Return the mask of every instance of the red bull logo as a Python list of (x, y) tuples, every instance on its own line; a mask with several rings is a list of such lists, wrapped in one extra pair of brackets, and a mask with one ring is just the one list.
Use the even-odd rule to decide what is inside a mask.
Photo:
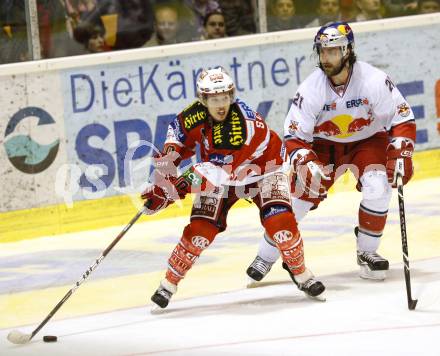
[(372, 123), (373, 119), (371, 118), (366, 119), (364, 118), (356, 118), (349, 124), (347, 132), (349, 133), (353, 133), (361, 131)]
[(319, 43), (320, 42), (323, 44), (327, 44), (329, 42), (329, 38), (328, 38), (327, 34), (321, 34), (319, 39)]
[(290, 126), (289, 124), (288, 130), (290, 134), (294, 135), (295, 133), (298, 129), (298, 124), (300, 124), (296, 121), (290, 121)]
[(349, 115), (338, 115), (330, 120), (326, 121), (319, 125), (315, 126), (314, 134), (319, 135), (317, 134), (327, 137), (341, 138), (345, 138), (349, 137), (353, 135), (357, 132), (359, 132), (370, 126), (374, 120), (374, 118), (370, 116), (367, 119), (363, 118), (354, 118)]
[(348, 35), (351, 31), (351, 29), (348, 25), (344, 25), (342, 24), (337, 27), (337, 28), (340, 33), (344, 35)]
[(403, 103), (397, 106), (397, 112), (399, 116), (405, 117), (409, 116), (410, 112), (410, 108), (409, 107), (406, 103)]
[(334, 122), (330, 121), (327, 121), (317, 126), (315, 126), (314, 133), (315, 134), (320, 134), (328, 137), (331, 136), (336, 136), (341, 134), (341, 131), (339, 127)]

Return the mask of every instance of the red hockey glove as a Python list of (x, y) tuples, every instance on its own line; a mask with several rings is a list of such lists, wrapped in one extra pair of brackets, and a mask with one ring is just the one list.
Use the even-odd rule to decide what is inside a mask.
[(188, 192), (198, 192), (202, 190), (206, 190), (209, 186), (205, 178), (201, 174), (196, 171), (195, 167), (199, 165), (196, 165), (191, 167), (180, 176), (177, 178), (172, 176), (168, 176), (165, 178), (161, 175), (155, 176), (155, 184), (150, 184), (141, 195), (142, 199), (147, 201), (143, 204), (147, 209), (146, 214), (151, 215), (165, 208), (177, 200), (184, 199)]
[(413, 174), (413, 168), (412, 157), (414, 149), (414, 145), (413, 141), (407, 138), (403, 137), (396, 137), (392, 139), (387, 148), (387, 158), (386, 169), (389, 183), (391, 184), (393, 188), (397, 188), (397, 176), (400, 175), (402, 179), (404, 185), (410, 180)]
[(190, 191), (191, 185), (187, 184), (185, 176), (186, 172), (178, 178), (170, 177), (167, 179), (162, 179), (160, 184), (150, 184), (141, 195), (141, 198), (145, 200), (144, 206), (147, 208), (146, 214), (150, 215), (154, 214), (172, 204), (177, 200), (184, 199), (186, 194)]
[(147, 215), (151, 215), (165, 208), (174, 202), (169, 196), (166, 191), (157, 185), (149, 185), (146, 189), (141, 195), (142, 199), (146, 200), (145, 201), (144, 206), (147, 208), (145, 212)]
[(323, 182), (323, 180), (327, 181), (331, 179), (328, 175), (328, 171), (319, 160), (315, 152), (308, 149), (298, 149), (291, 154), (291, 163), (294, 176), (296, 180), (296, 188), (303, 192), (307, 193), (311, 198), (325, 198), (327, 194), (327, 189)]
[(150, 184), (141, 195), (141, 198), (145, 200), (144, 206), (147, 208), (146, 214), (149, 215), (153, 214), (165, 208), (179, 198), (174, 185), (177, 180), (177, 169), (176, 162), (180, 157), (178, 153), (174, 151), (171, 151), (166, 154), (155, 154), (152, 160), (152, 163), (155, 169), (154, 169), (151, 180), (155, 184)]

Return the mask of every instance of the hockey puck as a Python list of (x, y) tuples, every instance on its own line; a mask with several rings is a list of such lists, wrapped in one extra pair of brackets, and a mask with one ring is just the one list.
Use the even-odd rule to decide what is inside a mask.
[(43, 341), (46, 342), (57, 342), (57, 336), (47, 335), (43, 337)]

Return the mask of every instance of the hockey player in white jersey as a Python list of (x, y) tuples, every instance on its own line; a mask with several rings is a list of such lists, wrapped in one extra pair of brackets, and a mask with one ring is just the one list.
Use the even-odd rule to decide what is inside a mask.
[[(316, 208), (336, 179), (349, 168), (357, 179), (357, 188), (362, 194), (355, 233), (357, 241), (357, 260), (362, 278), (385, 279), (389, 265), (388, 261), (377, 253), (386, 221), (392, 186), (396, 187), (397, 175), (401, 176), (405, 185), (413, 174), (412, 157), (416, 133), (414, 117), (410, 107), (389, 77), (382, 71), (364, 62), (357, 61), (354, 51), (354, 34), (346, 22), (337, 22), (321, 27), (314, 39), (314, 50), (317, 54), (319, 67), (299, 86), (285, 120), (284, 131), (284, 141), (290, 160), (292, 172), (292, 204), (297, 221), (301, 220), (309, 210)], [(252, 281), (260, 281), (268, 272), (280, 254), (269, 239), (263, 238), (257, 256), (246, 272)]]

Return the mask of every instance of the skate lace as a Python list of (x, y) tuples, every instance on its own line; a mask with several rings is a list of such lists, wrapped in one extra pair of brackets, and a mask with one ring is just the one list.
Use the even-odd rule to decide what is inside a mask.
[(163, 288), (159, 288), (161, 289), (158, 289), (156, 293), (162, 296), (167, 299), (170, 299), (172, 295), (172, 293), (167, 290)]
[(301, 286), (302, 289), (309, 289), (314, 283), (315, 285), (315, 280), (312, 278), (308, 279), (305, 283), (304, 282)]
[(252, 263), (252, 267), (260, 272), (264, 275), (271, 269), (272, 263), (268, 262), (264, 260), (259, 257), (257, 257), (255, 261)]
[(384, 259), (379, 255), (377, 253), (369, 252), (365, 252), (361, 255), (366, 261), (371, 262), (376, 262)]

